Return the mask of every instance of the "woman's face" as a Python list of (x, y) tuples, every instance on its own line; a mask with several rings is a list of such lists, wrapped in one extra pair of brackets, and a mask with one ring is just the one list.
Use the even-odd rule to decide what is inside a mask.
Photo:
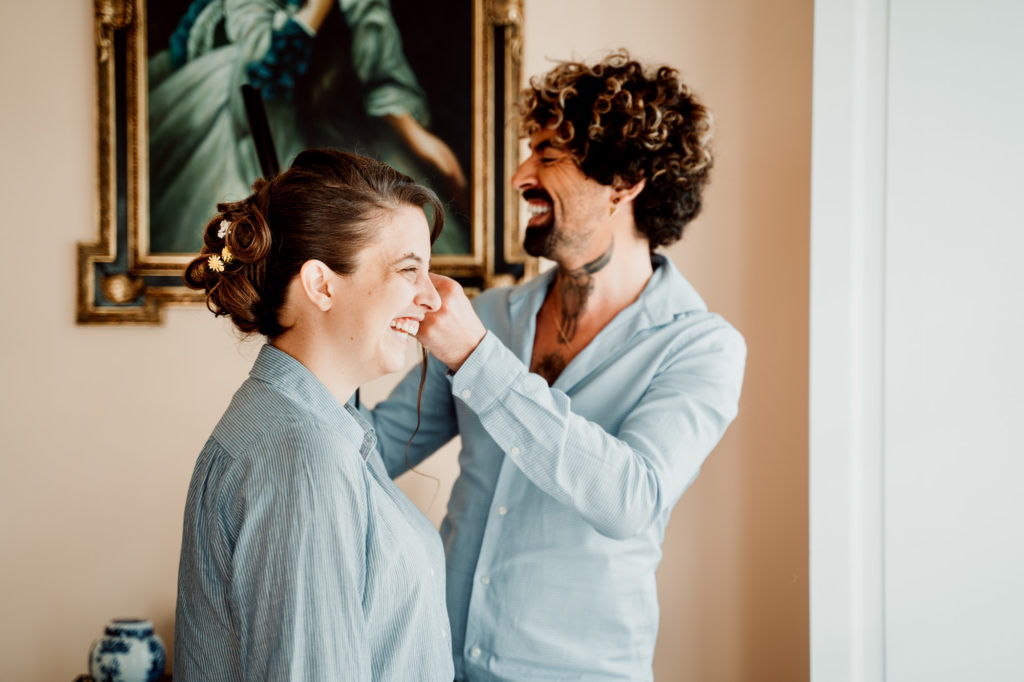
[(361, 378), (359, 383), (405, 368), (407, 347), (425, 314), (440, 308), (440, 299), (429, 277), (430, 235), (424, 211), (419, 207), (403, 206), (387, 213), (378, 226), (378, 240), (360, 253), (357, 268), (351, 275), (339, 275), (345, 284), (344, 302), (332, 310), (331, 329)]

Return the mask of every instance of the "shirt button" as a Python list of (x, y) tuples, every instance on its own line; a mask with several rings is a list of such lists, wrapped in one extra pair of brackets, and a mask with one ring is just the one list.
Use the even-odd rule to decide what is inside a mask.
[(504, 506), (502, 506), (498, 508), (498, 513), (500, 516), (504, 516), (508, 513), (508, 509)]
[(517, 447), (512, 447), (510, 451), (511, 455), (516, 455), (520, 454), (520, 449)]
[(464, 399), (468, 399), (470, 398), (472, 394), (470, 389), (463, 389), (461, 393), (462, 398)]
[(490, 584), (490, 577), (485, 575), (480, 578), (480, 582), (485, 586)]
[(479, 658), (482, 652), (480, 648), (476, 646), (472, 648), (470, 652), (470, 656), (475, 659)]

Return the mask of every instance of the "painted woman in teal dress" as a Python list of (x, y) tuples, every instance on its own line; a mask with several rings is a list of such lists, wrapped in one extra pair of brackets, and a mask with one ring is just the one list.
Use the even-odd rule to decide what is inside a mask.
[[(241, 85), (248, 82), (261, 90), (278, 157), (284, 166), (302, 149), (313, 146), (346, 149), (377, 158), (431, 186), (468, 214), (466, 181), (458, 160), (447, 144), (426, 129), (429, 119), (426, 97), (404, 55), (401, 39), (387, 0), (293, 0), (194, 0), (170, 40), (170, 47), (149, 59), (149, 187), (150, 227), (149, 253), (190, 253), (200, 250), (201, 234), (195, 229), (212, 215), (218, 202), (246, 197), (253, 181), (261, 175), (240, 92)], [(468, 229), (449, 217), (449, 228), (434, 248), (435, 253), (464, 253), (470, 251)]]

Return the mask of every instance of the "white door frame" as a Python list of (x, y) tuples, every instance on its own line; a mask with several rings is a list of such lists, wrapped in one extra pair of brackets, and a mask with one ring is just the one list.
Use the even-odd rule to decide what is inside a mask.
[(885, 220), (888, 0), (815, 0), (811, 219), (809, 480), (810, 648), (811, 682), (881, 682), (885, 678), (883, 493)]

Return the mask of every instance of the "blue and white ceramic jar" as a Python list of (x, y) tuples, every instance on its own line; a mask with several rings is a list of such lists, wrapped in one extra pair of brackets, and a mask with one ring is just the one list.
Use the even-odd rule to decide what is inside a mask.
[(166, 654), (163, 642), (154, 632), (151, 621), (131, 619), (117, 619), (112, 621), (105, 627), (104, 636), (96, 640), (91, 647), (89, 658), (89, 672), (96, 682), (156, 682), (164, 672), (166, 661)]

